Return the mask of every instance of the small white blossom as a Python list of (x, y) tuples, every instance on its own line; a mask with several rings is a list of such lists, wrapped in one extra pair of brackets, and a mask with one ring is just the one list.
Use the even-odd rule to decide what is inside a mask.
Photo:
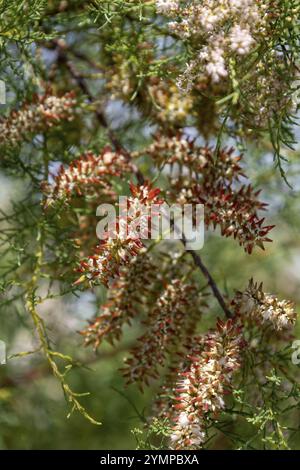
[(169, 14), (174, 11), (175, 11), (178, 6), (178, 2), (170, 0), (157, 0), (156, 3), (156, 7), (158, 12), (164, 14)]
[[(207, 334), (203, 337), (194, 338), (190, 357), (191, 363), (185, 371), (180, 370), (177, 387), (176, 403), (180, 411), (177, 417), (175, 414), (175, 426), (171, 438), (172, 446), (177, 450), (199, 448), (206, 438), (205, 429), (211, 413), (215, 413), (225, 408), (224, 396), (225, 390), (230, 386), (233, 374), (240, 366), (240, 352), (243, 345), (243, 340), (239, 329), (234, 326), (231, 320), (225, 323), (219, 321), (216, 330)], [(227, 358), (231, 359), (229, 368)]]
[(195, 0), (182, 4), (178, 2), (160, 0), (156, 2), (158, 10), (173, 19), (169, 24), (171, 31), (183, 39), (192, 38), (196, 43), (203, 44), (198, 48), (196, 59), (192, 59), (179, 81), (180, 86), (188, 91), (199, 77), (208, 79), (213, 83), (218, 83), (224, 78), (228, 76), (228, 59), (234, 52), (240, 56), (244, 56), (250, 53), (260, 35), (265, 32), (267, 17), (267, 6), (263, 3), (252, 0), (204, 0), (200, 2)]
[(250, 33), (247, 29), (242, 29), (239, 25), (235, 25), (232, 29), (230, 35), (230, 39), (231, 49), (236, 52), (240, 55), (244, 55), (250, 52), (251, 47), (255, 41)]
[(228, 74), (226, 67), (225, 61), (223, 55), (223, 51), (220, 47), (213, 49), (210, 52), (209, 61), (205, 67), (207, 73), (211, 78), (214, 83), (220, 82), (219, 81), (223, 78), (225, 78)]

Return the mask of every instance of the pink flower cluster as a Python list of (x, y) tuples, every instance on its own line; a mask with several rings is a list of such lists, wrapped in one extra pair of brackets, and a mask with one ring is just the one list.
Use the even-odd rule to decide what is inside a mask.
[(279, 300), (275, 295), (263, 292), (263, 283), (258, 284), (251, 279), (247, 287), (244, 292), (238, 292), (233, 300), (232, 304), (234, 307), (237, 314), (241, 315), (241, 318), (249, 319), (262, 326), (262, 325), (271, 326), (273, 330), (280, 331), (290, 329), (295, 325), (297, 316), (293, 302), (285, 300)]
[(112, 343), (119, 340), (122, 334), (122, 329), (125, 324), (130, 324), (133, 318), (135, 318), (146, 301), (151, 289), (152, 284), (155, 280), (155, 268), (147, 255), (141, 252), (138, 256), (134, 258), (126, 265), (120, 269), (120, 277), (114, 281), (108, 293), (108, 300), (101, 308), (100, 314), (90, 322), (89, 326), (80, 333), (84, 336), (86, 346), (92, 344), (96, 350), (104, 339)]
[(8, 118), (4, 119), (0, 122), (0, 144), (4, 144), (10, 146), (14, 146), (24, 139), (29, 134), (38, 133), (51, 127), (63, 120), (71, 121), (74, 116), (74, 108), (76, 105), (76, 101), (74, 92), (69, 92), (62, 96), (55, 96), (48, 90), (44, 95), (40, 96), (36, 95), (30, 103), (26, 103), (17, 111), (12, 111)]
[(191, 343), (190, 353), (187, 358), (188, 364), (184, 370), (179, 370), (175, 393), (173, 418), (175, 423), (171, 437), (171, 444), (174, 449), (198, 449), (206, 439), (206, 429), (211, 419), (216, 416), (225, 407), (224, 396), (230, 392), (233, 375), (240, 367), (241, 363), (240, 354), (245, 344), (241, 333), (241, 329), (232, 319), (224, 323), (219, 320), (216, 329), (201, 337), (195, 337)]
[(155, 379), (159, 377), (160, 368), (165, 365), (168, 355), (179, 345), (186, 340), (187, 336), (192, 333), (196, 322), (200, 315), (201, 311), (201, 299), (194, 285), (190, 283), (185, 283), (178, 279), (174, 279), (165, 288), (161, 295), (158, 299), (146, 322), (147, 330), (145, 334), (138, 339), (138, 343), (131, 352), (131, 356), (125, 362), (126, 366), (122, 371), (128, 383), (137, 382), (142, 386), (144, 384), (148, 385), (150, 379)]
[(121, 152), (115, 152), (107, 145), (98, 156), (89, 151), (70, 163), (68, 167), (61, 165), (57, 174), (52, 184), (46, 182), (42, 183), (42, 187), (43, 191), (46, 195), (46, 207), (52, 205), (56, 202), (60, 202), (69, 201), (72, 197), (77, 196), (98, 194), (99, 192), (106, 194), (111, 194), (112, 190), (111, 180), (107, 177), (112, 176), (120, 177), (133, 171), (133, 166)]
[[(116, 222), (116, 229), (107, 233), (105, 239), (100, 241), (100, 243), (95, 249), (95, 253), (91, 256), (81, 262), (78, 271), (82, 274), (75, 284), (86, 281), (92, 284), (100, 282), (108, 287), (109, 281), (119, 276), (121, 266), (128, 264), (132, 258), (138, 255), (144, 247), (141, 234), (143, 231), (146, 239), (147, 232), (151, 230), (150, 219), (150, 213), (146, 210), (153, 204), (158, 205), (164, 202), (157, 197), (160, 192), (159, 188), (153, 188), (147, 183), (141, 186), (130, 185), (131, 196), (127, 201), (128, 206), (127, 211), (128, 216), (124, 221), (120, 215)], [(139, 226), (141, 231), (138, 233)]]
[(154, 143), (140, 153), (150, 155), (160, 168), (168, 164), (171, 189), (168, 194), (171, 201), (182, 204), (195, 203), (203, 203), (205, 208), (205, 223), (207, 227), (212, 226), (213, 228), (220, 227), (222, 235), (228, 237), (233, 236), (246, 251), (250, 254), (256, 245), (264, 250), (264, 242), (272, 241), (266, 236), (274, 226), (270, 225), (264, 225), (264, 218), (259, 218), (258, 211), (265, 209), (266, 205), (258, 199), (259, 191), (254, 190), (251, 185), (244, 185), (240, 183), (241, 178), (245, 178), (240, 162), (241, 156), (237, 157), (233, 156), (233, 149), (222, 149), (215, 155), (211, 148), (205, 147), (197, 147), (194, 142), (189, 141), (180, 133), (175, 136), (168, 136), (160, 135), (156, 136)]

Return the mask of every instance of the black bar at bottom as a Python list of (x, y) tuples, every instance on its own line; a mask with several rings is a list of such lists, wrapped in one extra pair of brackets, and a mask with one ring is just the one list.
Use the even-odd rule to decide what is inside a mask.
[(49, 466), (66, 465), (91, 470), (95, 468), (100, 468), (105, 465), (118, 466), (125, 468), (136, 468), (142, 465), (177, 465), (181, 466), (186, 465), (195, 465), (208, 468), (213, 465), (217, 465), (221, 468), (229, 466), (234, 468), (243, 466), (249, 468), (258, 463), (260, 465), (286, 465), (290, 464), (295, 465), (298, 463), (299, 457), (298, 451), (202, 451), (156, 451), (98, 450), (91, 451), (77, 450), (35, 450), (7, 450), (0, 453), (1, 470), (5, 468), (5, 464), (10, 464), (17, 463), (23, 466), (27, 464), (33, 467), (41, 467), (45, 463)]

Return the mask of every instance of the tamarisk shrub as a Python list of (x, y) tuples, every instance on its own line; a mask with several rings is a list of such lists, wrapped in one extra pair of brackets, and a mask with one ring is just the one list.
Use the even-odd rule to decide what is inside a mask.
[[(0, 442), (18, 448), (61, 447), (61, 442), (49, 443), (50, 427), (57, 421), (72, 448), (83, 447), (133, 446), (131, 435), (137, 436), (139, 448), (164, 449), (299, 449), (299, 370), (292, 360), (293, 341), (297, 338), (297, 302), (300, 296), (294, 267), (299, 257), (298, 222), (299, 151), (296, 141), (299, 83), (299, 2), (292, 0), (115, 1), (65, 2), (39, 0), (26, 3), (26, 16), (18, 2), (3, 2), (1, 17), (1, 79), (5, 81), (7, 94), (0, 121), (1, 179), (4, 201), (0, 211), (0, 279), (1, 334), (11, 352), (7, 367), (1, 369), (0, 417), (3, 412)], [(179, 240), (151, 239), (151, 208), (164, 205), (204, 205), (205, 243), (201, 252), (189, 250), (185, 231)], [(72, 422), (66, 431), (64, 418), (46, 419), (49, 399), (54, 415), (61, 409), (51, 387), (43, 390), (51, 375), (61, 387)], [(35, 441), (33, 391), (28, 386), (43, 376), (37, 401), (46, 417)], [(99, 220), (97, 207), (110, 203), (117, 217), (100, 238), (96, 230)], [(97, 390), (88, 400), (78, 390), (83, 382), (86, 389)], [(99, 360), (107, 362), (92, 374), (87, 366)], [(87, 419), (77, 432), (74, 412)], [(33, 339), (31, 347), (18, 344), (25, 334)], [(125, 421), (133, 413), (142, 426)], [(92, 424), (99, 424), (98, 414), (104, 426), (95, 432)], [(117, 397), (108, 384), (122, 389)], [(17, 358), (17, 368), (9, 366)]]

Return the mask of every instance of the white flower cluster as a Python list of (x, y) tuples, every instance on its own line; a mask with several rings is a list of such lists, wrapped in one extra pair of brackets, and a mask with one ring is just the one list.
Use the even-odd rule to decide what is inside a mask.
[(181, 371), (175, 392), (176, 408), (179, 412), (175, 419), (175, 426), (171, 437), (172, 447), (177, 450), (184, 449), (197, 449), (204, 442), (206, 437), (205, 430), (210, 418), (210, 414), (214, 415), (225, 407), (224, 396), (230, 387), (233, 375), (240, 367), (240, 355), (244, 342), (239, 326), (235, 327), (230, 319), (224, 324), (219, 320), (215, 331), (211, 332), (200, 338), (194, 338), (193, 342), (195, 346), (189, 356), (191, 363), (187, 370)]
[(253, 37), (247, 29), (243, 29), (240, 25), (235, 25), (232, 29), (230, 35), (230, 46), (232, 50), (237, 52), (239, 55), (243, 55), (247, 54), (250, 50), (255, 41)]
[(36, 133), (51, 127), (62, 120), (72, 120), (74, 116), (74, 108), (76, 104), (75, 96), (73, 92), (66, 93), (65, 95), (60, 97), (48, 93), (34, 98), (33, 102), (24, 104), (19, 111), (12, 111), (9, 117), (0, 123), (0, 144), (14, 146), (24, 139), (27, 133)]
[(255, 321), (260, 325), (267, 324), (271, 325), (275, 330), (280, 331), (291, 327), (295, 324), (297, 315), (294, 308), (294, 304), (292, 302), (284, 300), (280, 300), (274, 295), (263, 292), (262, 284), (259, 285), (251, 279), (247, 288), (244, 292), (238, 292), (234, 301), (237, 311), (242, 315), (247, 316)]
[(255, 45), (258, 37), (265, 32), (267, 13), (267, 3), (250, 0), (192, 0), (189, 2), (185, 2), (185, 6), (180, 5), (180, 2), (164, 1), (157, 1), (158, 11), (174, 19), (169, 25), (171, 30), (183, 39), (192, 38), (195, 43), (199, 44), (195, 59), (188, 65), (182, 80), (190, 87), (195, 78), (195, 67), (199, 75), (203, 75), (213, 83), (218, 83), (228, 75), (228, 59), (234, 55), (241, 56), (247, 55)]
[[(204, 64), (204, 69), (206, 74), (211, 78), (212, 82), (216, 83), (222, 78), (227, 77), (227, 70), (224, 56), (224, 52), (222, 48), (218, 46), (214, 47), (205, 46), (199, 54), (200, 61)], [(197, 61), (195, 65), (198, 65)]]
[(166, 0), (157, 0), (156, 5), (157, 11), (160, 13), (165, 14), (169, 14), (175, 11), (178, 7), (178, 1)]
[(121, 152), (115, 152), (107, 145), (98, 156), (89, 151), (77, 159), (72, 161), (68, 167), (61, 165), (57, 174), (52, 183), (46, 182), (42, 182), (42, 189), (47, 197), (45, 201), (45, 207), (52, 205), (56, 202), (68, 201), (74, 196), (90, 195), (95, 194), (99, 195), (100, 189), (102, 194), (113, 194), (112, 186), (110, 180), (110, 176), (122, 177), (123, 174), (131, 173), (133, 170), (133, 166)]
[[(95, 283), (101, 283), (107, 287), (111, 281), (119, 276), (121, 267), (127, 264), (145, 247), (140, 238), (149, 238), (141, 233), (144, 230), (149, 230), (149, 225), (150, 211), (148, 210), (152, 204), (160, 205), (163, 201), (158, 198), (160, 191), (158, 188), (153, 188), (148, 184), (137, 186), (130, 184), (131, 195), (128, 199), (127, 210), (128, 217), (122, 215), (122, 209), (113, 227), (107, 232), (105, 237), (95, 249), (92, 255), (80, 262), (80, 266), (78, 270), (82, 275), (74, 284), (78, 284), (87, 280), (92, 285)], [(142, 211), (144, 215), (140, 216)], [(138, 231), (141, 226), (141, 232)]]

